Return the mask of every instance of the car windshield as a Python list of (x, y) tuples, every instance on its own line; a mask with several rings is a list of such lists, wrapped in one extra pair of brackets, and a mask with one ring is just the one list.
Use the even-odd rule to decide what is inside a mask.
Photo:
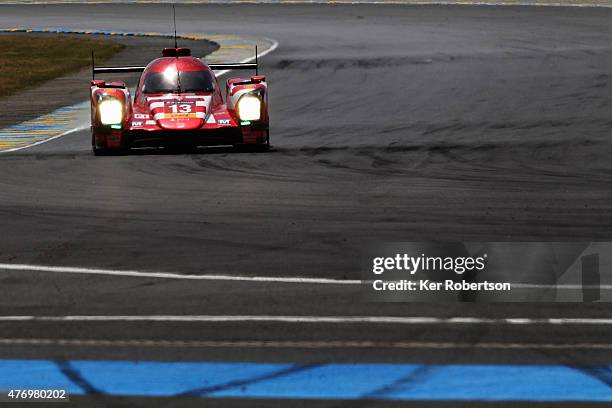
[(213, 92), (213, 83), (211, 74), (206, 71), (188, 71), (186, 72), (180, 72), (176, 75), (169, 75), (165, 72), (149, 72), (146, 76), (144, 81), (143, 92), (147, 94), (151, 94), (177, 92)]

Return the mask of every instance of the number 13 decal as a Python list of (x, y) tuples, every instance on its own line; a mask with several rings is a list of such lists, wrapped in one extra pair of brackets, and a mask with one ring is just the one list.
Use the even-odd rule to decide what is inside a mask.
[(192, 111), (192, 105), (188, 104), (180, 104), (176, 105), (170, 105), (171, 109), (173, 113), (191, 113)]

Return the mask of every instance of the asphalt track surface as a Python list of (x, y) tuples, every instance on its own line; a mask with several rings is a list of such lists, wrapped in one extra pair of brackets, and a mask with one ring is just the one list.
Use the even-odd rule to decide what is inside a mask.
[[(139, 152), (129, 156), (96, 158), (91, 153), (89, 132), (77, 132), (33, 148), (0, 156), (0, 262), (182, 273), (359, 279), (358, 257), (365, 246), (378, 242), (448, 239), (488, 241), (605, 240), (611, 239), (611, 120), (612, 10), (563, 8), (245, 5), (225, 6), (179, 6), (179, 31), (261, 35), (278, 41), (280, 46), (260, 61), (270, 83), (273, 151), (266, 153), (236, 153), (225, 147), (185, 153)], [(181, 322), (0, 322), (2, 338), (108, 340), (112, 343), (59, 345), (5, 344), (0, 349), (3, 358), (345, 362), (514, 363), (611, 364), (612, 352), (588, 346), (609, 343), (612, 325), (519, 325), (377, 324)], [(370, 304), (361, 302), (356, 288), (349, 285), (202, 281), (15, 271), (0, 273), (2, 315), (222, 315), (558, 317), (595, 318), (610, 317), (610, 306), (555, 304)], [(49, 26), (138, 31), (161, 30), (169, 24), (167, 9), (161, 6), (1, 6), (0, 26)], [(77, 400), (88, 406), (199, 406), (201, 399), (119, 399), (97, 396)], [(262, 341), (358, 341), (380, 341), (378, 346), (358, 348), (304, 345), (264, 347)], [(553, 343), (582, 346), (562, 349), (510, 348), (502, 345)], [(175, 343), (126, 346), (111, 342), (140, 339), (170, 341)], [(430, 347), (386, 347), (384, 342), (422, 341)], [(212, 406), (243, 406), (245, 400), (221, 399), (206, 401)], [(214, 341), (255, 341), (250, 346), (216, 347)], [(300, 406), (335, 406), (343, 402), (297, 401)], [(472, 344), (473, 348), (435, 348), (437, 342)], [(185, 347), (183, 341), (212, 341), (207, 345)], [(249, 404), (267, 406), (285, 402), (253, 400)], [(394, 404), (370, 401), (365, 406)], [(488, 348), (482, 345), (494, 342), (503, 346)]]

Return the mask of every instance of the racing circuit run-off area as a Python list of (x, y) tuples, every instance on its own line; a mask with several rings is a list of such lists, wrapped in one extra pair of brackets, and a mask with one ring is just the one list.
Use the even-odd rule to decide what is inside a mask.
[(88, 407), (547, 407), (604, 407), (612, 405), (612, 151), (612, 1), (432, 2), (404, 0), (391, 2), (0, 1), (0, 404)]

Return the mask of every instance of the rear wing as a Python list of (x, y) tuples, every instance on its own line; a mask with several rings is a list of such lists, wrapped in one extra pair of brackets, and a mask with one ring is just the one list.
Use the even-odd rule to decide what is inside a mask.
[[(143, 66), (108, 67), (95, 67), (95, 60), (93, 50), (92, 52), (92, 79), (95, 79), (95, 74), (110, 73), (142, 73), (147, 68)], [(227, 63), (223, 64), (213, 63), (207, 65), (213, 70), (255, 70), (255, 75), (258, 75), (258, 55), (257, 46), (255, 46), (255, 62), (249, 63)], [(189, 49), (177, 48), (175, 49), (165, 49), (163, 55), (174, 55), (179, 56), (184, 55), (190, 55)], [(167, 53), (174, 50), (174, 54)], [(186, 50), (185, 54), (180, 51)]]
[[(133, 73), (142, 72), (147, 68), (143, 66), (110, 67), (94, 67), (92, 72), (95, 78), (95, 74), (112, 73)], [(258, 63), (236, 63), (214, 64), (207, 64), (213, 70), (255, 70), (257, 75), (258, 67)]]

